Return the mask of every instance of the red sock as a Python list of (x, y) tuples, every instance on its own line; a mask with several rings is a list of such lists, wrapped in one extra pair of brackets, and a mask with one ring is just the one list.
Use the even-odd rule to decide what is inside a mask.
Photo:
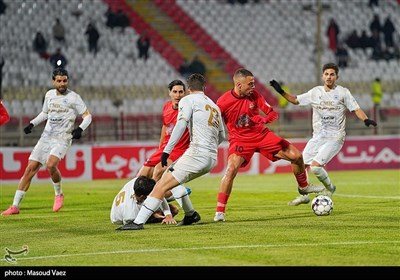
[(222, 193), (224, 192), (219, 192), (218, 194), (217, 205), (216, 212), (225, 212), (226, 205), (229, 198), (230, 194)]
[(299, 174), (295, 174), (296, 179), (299, 187), (304, 188), (308, 186), (307, 175), (306, 171), (302, 172), (304, 173)]

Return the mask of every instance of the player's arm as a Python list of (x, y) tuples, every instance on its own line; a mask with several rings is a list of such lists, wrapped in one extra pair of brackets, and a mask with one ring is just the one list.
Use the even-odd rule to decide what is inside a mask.
[(179, 102), (179, 111), (177, 119), (177, 121), (171, 134), (171, 136), (165, 148), (164, 149), (164, 153), (166, 153), (170, 154), (174, 147), (177, 143), (184, 133), (187, 127), (188, 122), (192, 115), (192, 108), (190, 102), (182, 98)]
[(47, 120), (48, 116), (48, 114), (42, 111), (39, 115), (32, 120), (30, 121), (29, 125), (24, 128), (25, 135), (31, 133), (34, 126), (36, 126), (46, 120)]
[(166, 128), (164, 124), (161, 129), (160, 141), (159, 142), (159, 146), (160, 148), (164, 140), (165, 136), (165, 132)]
[(163, 199), (160, 207), (162, 211), (164, 214), (164, 218), (161, 223), (164, 224), (175, 224), (177, 223), (173, 217), (168, 203), (166, 199), (164, 197)]
[(92, 117), (91, 113), (87, 110), (82, 114), (82, 119), (83, 119), (81, 123), (77, 128), (72, 131), (72, 138), (75, 139), (80, 139), (83, 131), (90, 125), (92, 121)]
[(177, 121), (171, 134), (171, 136), (168, 142), (163, 151), (161, 158), (161, 163), (162, 167), (166, 166), (168, 165), (167, 160), (170, 154), (175, 146), (182, 136), (186, 129), (190, 118), (192, 115), (192, 108), (188, 100), (186, 103), (184, 98), (179, 101), (179, 111), (177, 119)]
[(369, 119), (365, 112), (360, 108), (354, 111), (354, 112), (359, 119), (363, 121), (366, 126), (369, 127), (371, 125), (373, 126), (377, 126), (377, 123), (373, 120)]
[(165, 148), (164, 147), (164, 152), (170, 154), (176, 144), (184, 133), (187, 126), (187, 121), (184, 119), (182, 118), (178, 120), (173, 130), (170, 138)]
[(297, 96), (289, 93), (285, 92), (280, 85), (276, 80), (271, 80), (270, 83), (271, 86), (280, 94), (287, 100), (291, 103), (295, 105), (298, 105), (299, 103), (298, 99), (297, 101)]
[(219, 132), (218, 136), (219, 140), (218, 144), (221, 144), (223, 141), (228, 140), (228, 131), (224, 122), (221, 116), (219, 116), (219, 121), (220, 125), (219, 128)]

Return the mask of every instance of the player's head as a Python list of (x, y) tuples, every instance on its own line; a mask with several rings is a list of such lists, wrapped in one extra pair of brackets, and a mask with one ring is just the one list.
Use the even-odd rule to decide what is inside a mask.
[(53, 81), (55, 80), (57, 76), (66, 76), (68, 78), (69, 76), (68, 71), (65, 69), (61, 67), (60, 67), (53, 69), (52, 77)]
[(66, 69), (62, 68), (55, 68), (53, 71), (52, 75), (53, 83), (54, 88), (61, 94), (65, 94), (66, 90), (67, 92), (68, 84), (68, 76), (69, 78), (68, 72)]
[(176, 109), (178, 108), (178, 104), (181, 99), (185, 96), (186, 91), (186, 87), (184, 83), (180, 80), (173, 80), (173, 81), (169, 83), (168, 87), (169, 91), (169, 95), (171, 99), (173, 108)]
[(168, 86), (169, 91), (172, 91), (175, 86), (182, 86), (184, 91), (186, 90), (186, 87), (183, 81), (176, 79), (178, 80), (174, 80), (169, 83)]
[(195, 74), (192, 74), (188, 77), (187, 82), (188, 90), (192, 92), (199, 91), (200, 91), (204, 92), (206, 87), (206, 81), (204, 76), (198, 73), (193, 73)]
[(334, 63), (326, 63), (328, 64), (324, 64), (322, 70), (322, 78), (324, 82), (324, 85), (329, 88), (333, 88), (335, 86), (336, 80), (340, 77), (338, 76), (339, 70), (338, 66)]
[(147, 197), (153, 189), (155, 184), (156, 183), (154, 179), (144, 176), (139, 176), (135, 181), (134, 185), (134, 189), (135, 195), (139, 196), (143, 196)]
[(327, 63), (323, 65), (322, 72), (323, 73), (326, 71), (324, 70), (330, 69), (334, 70), (337, 76), (338, 76), (339, 70), (338, 66), (334, 63)]
[(241, 96), (248, 96), (252, 94), (255, 87), (255, 79), (253, 73), (248, 70), (243, 68), (239, 68), (241, 69), (236, 70), (233, 77), (234, 87), (235, 92)]

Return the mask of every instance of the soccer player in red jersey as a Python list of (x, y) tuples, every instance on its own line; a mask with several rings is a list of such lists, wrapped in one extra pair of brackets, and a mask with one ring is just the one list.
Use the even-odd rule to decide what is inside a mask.
[[(265, 125), (278, 119), (278, 115), (268, 103), (262, 95), (255, 90), (255, 81), (254, 76), (248, 69), (238, 69), (233, 76), (234, 89), (226, 92), (217, 100), (217, 104), (221, 110), (222, 116), (229, 132), (229, 141), (228, 162), (226, 171), (221, 181), (218, 195), (216, 211), (214, 221), (225, 221), (225, 216), (226, 206), (233, 186), (233, 182), (240, 168), (246, 166), (250, 161), (255, 152), (259, 152), (273, 162), (282, 159), (290, 161), (298, 186), (299, 193), (302, 194), (324, 191), (324, 187), (318, 187), (309, 184), (301, 152), (287, 140), (280, 137), (268, 129)], [(264, 113), (260, 116), (260, 109)]]

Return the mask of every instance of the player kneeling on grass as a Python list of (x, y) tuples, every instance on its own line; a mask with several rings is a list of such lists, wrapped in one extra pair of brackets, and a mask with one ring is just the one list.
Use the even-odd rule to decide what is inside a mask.
[[(127, 183), (124, 186), (115, 197), (111, 209), (110, 218), (112, 223), (122, 225), (133, 221), (136, 217), (144, 201), (152, 190), (156, 182), (152, 179), (145, 176), (140, 176), (131, 180)], [(159, 222), (167, 224), (177, 224), (173, 217), (179, 212), (178, 207), (172, 204), (168, 204), (164, 198), (159, 210), (155, 211), (148, 221), (148, 223), (157, 223)]]

